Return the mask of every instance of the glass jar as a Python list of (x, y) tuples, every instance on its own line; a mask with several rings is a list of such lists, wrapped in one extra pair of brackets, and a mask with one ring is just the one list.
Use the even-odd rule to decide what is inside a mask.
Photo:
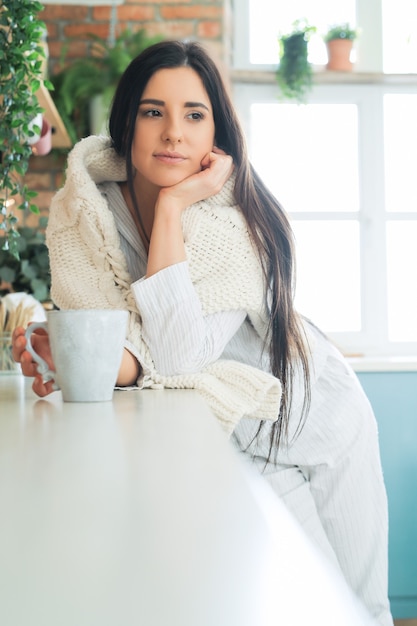
[(20, 364), (14, 361), (12, 355), (12, 332), (0, 332), (0, 374), (13, 374), (20, 373), (21, 369)]

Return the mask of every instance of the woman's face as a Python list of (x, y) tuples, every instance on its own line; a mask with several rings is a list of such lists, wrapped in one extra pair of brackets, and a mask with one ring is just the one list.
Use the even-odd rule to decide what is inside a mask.
[(187, 177), (201, 170), (201, 161), (206, 154), (211, 151), (214, 145), (215, 128), (212, 109), (208, 95), (198, 74), (190, 67), (160, 69), (150, 78), (143, 93), (138, 112), (132, 149), (132, 162), (136, 170), (135, 184), (139, 191), (151, 186), (162, 187), (172, 186)]

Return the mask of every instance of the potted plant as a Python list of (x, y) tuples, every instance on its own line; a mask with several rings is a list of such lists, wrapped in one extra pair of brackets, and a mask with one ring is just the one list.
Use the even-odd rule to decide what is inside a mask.
[(4, 249), (4, 237), (0, 237), (0, 296), (4, 296), (10, 293), (23, 292), (31, 294), (38, 302), (47, 302), (50, 298), (50, 288), (51, 282), (49, 256), (45, 240), (44, 230), (48, 219), (44, 217), (39, 219), (39, 228), (18, 227), (18, 236), (16, 243), (18, 250), (18, 258)]
[(357, 31), (350, 27), (349, 23), (343, 23), (341, 24), (336, 24), (330, 27), (324, 36), (324, 40), (327, 48), (328, 56), (328, 62), (326, 66), (328, 70), (347, 71), (352, 71), (353, 65), (350, 58), (354, 40), (357, 38)]
[[(23, 177), (27, 170), (32, 150), (32, 145), (40, 135), (41, 127), (38, 120), (42, 119), (42, 110), (35, 95), (41, 84), (43, 71), (42, 62), (45, 55), (41, 42), (45, 32), (45, 24), (36, 17), (43, 8), (42, 4), (34, 0), (3, 0), (0, 10), (0, 199), (0, 231), (4, 232), (2, 247), (13, 256), (18, 257), (17, 239), (19, 235), (15, 228), (17, 219), (13, 211), (13, 206), (18, 198), (18, 208), (38, 213), (38, 207), (31, 201), (37, 194), (24, 184)], [(48, 81), (44, 81), (46, 86), (51, 87)]]
[[(92, 41), (92, 56), (75, 60), (51, 78), (54, 88), (53, 99), (69, 133), (73, 142), (89, 134), (97, 132), (97, 128), (93, 127), (90, 113), (91, 102), (98, 96), (101, 100), (101, 105), (105, 118), (118, 82), (125, 69), (129, 64), (142, 50), (161, 39), (160, 37), (149, 37), (144, 28), (134, 32), (127, 28), (112, 43), (107, 40), (92, 34), (88, 35)], [(96, 113), (92, 117), (103, 116), (103, 113)]]
[(312, 66), (308, 59), (308, 42), (311, 34), (315, 32), (316, 28), (310, 25), (304, 20), (298, 20), (293, 23), (292, 32), (279, 36), (279, 42), (280, 50), (279, 54), (280, 58), (279, 66), (276, 72), (276, 78), (283, 96), (290, 99), (294, 99), (300, 102), (304, 102), (307, 94), (312, 85)]

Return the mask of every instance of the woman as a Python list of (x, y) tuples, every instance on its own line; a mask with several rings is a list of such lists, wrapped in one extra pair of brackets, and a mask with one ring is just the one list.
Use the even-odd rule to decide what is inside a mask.
[[(111, 139), (91, 137), (78, 143), (69, 158), (66, 184), (52, 202), (47, 234), (52, 276), (52, 297), (59, 308), (126, 308), (131, 312), (125, 351), (118, 379), (118, 386), (144, 385), (187, 386), (201, 390), (243, 454), (250, 455), (260, 470), (319, 547), (332, 560), (381, 626), (393, 625), (387, 597), (387, 509), (374, 415), (356, 378), (339, 353), (316, 328), (298, 315), (293, 306), (294, 256), (292, 232), (285, 213), (250, 165), (240, 124), (214, 63), (196, 43), (164, 42), (146, 49), (125, 71), (114, 98), (109, 125)], [(52, 382), (43, 383), (26, 349), (22, 328), (14, 333), (13, 353), (26, 375), (35, 377), (33, 388), (41, 397), (52, 391)], [(47, 336), (36, 335), (36, 350), (50, 357)]]

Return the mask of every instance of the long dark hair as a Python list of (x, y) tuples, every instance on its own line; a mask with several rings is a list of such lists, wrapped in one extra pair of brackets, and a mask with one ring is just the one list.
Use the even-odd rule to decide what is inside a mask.
[(266, 187), (249, 161), (246, 142), (239, 120), (216, 65), (201, 45), (194, 42), (164, 41), (149, 47), (130, 63), (119, 83), (114, 99), (110, 116), (109, 127), (113, 145), (117, 153), (126, 159), (128, 180), (133, 202), (137, 206), (133, 185), (133, 171), (131, 153), (137, 113), (142, 94), (151, 76), (160, 69), (187, 66), (195, 70), (200, 77), (210, 99), (214, 117), (216, 145), (232, 156), (235, 167), (236, 179), (234, 192), (236, 201), (245, 217), (262, 263), (267, 287), (265, 296), (268, 300), (270, 312), (270, 341), (269, 350), (272, 373), (282, 382), (283, 394), (279, 415), (271, 430), (269, 459), (274, 448), (276, 453), (280, 443), (287, 438), (292, 395), (293, 380), (297, 372), (301, 372), (304, 382), (304, 400), (300, 415), (300, 427), (307, 412), (310, 400), (309, 356), (302, 323), (293, 305), (295, 282), (295, 259), (293, 234), (287, 217), (281, 205)]

